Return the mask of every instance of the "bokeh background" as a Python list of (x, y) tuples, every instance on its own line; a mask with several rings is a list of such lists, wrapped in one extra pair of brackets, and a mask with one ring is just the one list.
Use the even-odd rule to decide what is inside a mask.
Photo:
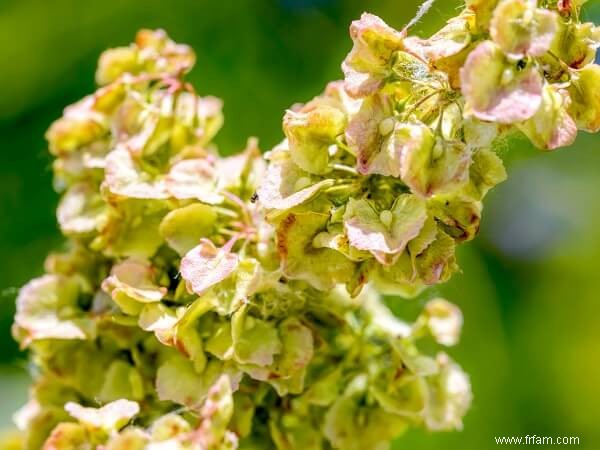
[[(103, 48), (127, 44), (140, 27), (163, 27), (178, 41), (192, 44), (199, 56), (191, 80), (201, 93), (217, 95), (225, 100), (226, 123), (217, 140), (225, 154), (242, 148), (248, 135), (258, 136), (265, 150), (281, 139), (281, 117), (285, 108), (296, 102), (307, 100), (321, 91), (327, 81), (341, 77), (339, 65), (351, 46), (347, 31), (349, 23), (364, 10), (378, 14), (396, 28), (402, 27), (417, 9), (417, 0), (257, 0), (251, 1), (161, 0), (0, 0), (0, 429), (11, 427), (11, 412), (26, 400), (26, 359), (9, 336), (17, 288), (41, 272), (45, 254), (61, 245), (54, 214), (57, 198), (51, 187), (50, 159), (43, 138), (46, 126), (61, 113), (63, 107), (92, 91), (95, 62)], [(466, 318), (462, 343), (450, 352), (471, 374), (475, 398), (462, 432), (438, 434), (410, 430), (393, 448), (481, 450), (495, 448), (495, 435), (579, 436), (582, 449), (600, 449), (600, 137), (581, 134), (574, 146), (554, 153), (541, 153), (523, 141), (513, 141), (503, 152), (511, 178), (488, 196), (480, 238), (462, 248), (458, 258), (464, 271), (442, 289), (428, 291), (422, 298), (392, 305), (398, 314), (412, 317), (427, 298), (442, 294), (460, 305)], [(424, 35), (437, 28), (461, 6), (457, 0), (439, 0), (417, 29)], [(589, 1), (584, 17), (600, 23), (600, 0)]]

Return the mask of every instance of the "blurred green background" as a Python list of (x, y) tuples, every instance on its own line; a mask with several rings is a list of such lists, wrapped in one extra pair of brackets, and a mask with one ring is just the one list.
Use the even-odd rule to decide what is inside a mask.
[[(390, 25), (401, 28), (417, 9), (417, 0), (258, 0), (254, 1), (116, 0), (88, 1), (68, 0), (0, 0), (0, 206), (0, 253), (3, 259), (0, 272), (0, 428), (10, 427), (10, 415), (26, 398), (26, 360), (12, 340), (9, 331), (17, 287), (41, 273), (45, 253), (62, 245), (54, 214), (58, 196), (51, 189), (50, 159), (43, 138), (46, 126), (61, 113), (63, 107), (92, 91), (95, 62), (103, 48), (129, 43), (139, 27), (164, 27), (175, 40), (193, 45), (198, 54), (198, 63), (190, 79), (201, 93), (217, 95), (225, 100), (226, 125), (217, 139), (223, 152), (230, 153), (242, 147), (248, 135), (257, 135), (266, 150), (281, 138), (280, 120), (285, 108), (320, 92), (327, 81), (341, 77), (339, 65), (351, 46), (347, 31), (349, 22), (365, 10), (381, 15)], [(411, 430), (394, 448), (482, 450), (495, 447), (494, 435), (580, 436), (581, 448), (600, 449), (600, 148), (600, 138), (581, 134), (575, 146), (555, 153), (541, 153), (519, 140), (503, 151), (511, 178), (488, 197), (480, 239), (463, 247), (458, 258), (464, 271), (443, 288), (427, 292), (424, 298), (393, 306), (398, 313), (413, 316), (425, 299), (440, 294), (461, 305), (466, 318), (462, 343), (450, 352), (471, 374), (475, 398), (463, 432), (439, 434)], [(440, 26), (460, 6), (456, 0), (439, 0), (418, 29), (423, 35)], [(591, 0), (586, 7), (585, 17), (600, 23), (600, 2)]]

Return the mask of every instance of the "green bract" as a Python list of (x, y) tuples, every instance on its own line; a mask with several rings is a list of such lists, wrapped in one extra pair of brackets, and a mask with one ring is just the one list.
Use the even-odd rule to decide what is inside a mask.
[(47, 257), (46, 274), (21, 288), (12, 333), (31, 353), (36, 376), (29, 401), (15, 417), (23, 435), (8, 442), (9, 448), (60, 450), (101, 448), (107, 450), (254, 450), (381, 450), (411, 425), (433, 430), (460, 429), (471, 400), (469, 377), (444, 352), (430, 357), (419, 349), (421, 337), (445, 347), (457, 344), (463, 319), (459, 308), (442, 299), (430, 300), (414, 323), (405, 323), (390, 312), (380, 294), (415, 296), (428, 286), (446, 282), (457, 270), (456, 247), (478, 234), (485, 195), (507, 176), (495, 146), (498, 139), (519, 130), (537, 147), (548, 150), (572, 144), (578, 129), (595, 132), (600, 128), (599, 68), (592, 62), (599, 42), (595, 27), (578, 22), (580, 2), (558, 2), (544, 8), (533, 0), (469, 0), (462, 12), (429, 39), (392, 29), (376, 16), (365, 14), (350, 26), (353, 48), (342, 65), (346, 80), (330, 83), (321, 95), (286, 112), (282, 125), (286, 139), (263, 157), (254, 138), (238, 156), (221, 157), (212, 141), (223, 122), (220, 99), (198, 96), (184, 78), (196, 59), (190, 47), (172, 42), (163, 31), (141, 30), (132, 46), (109, 50), (101, 56), (97, 73), (98, 91), (66, 109), (46, 134), (54, 161), (55, 186), (62, 196), (57, 211), (58, 224), (69, 243), (67, 252)]

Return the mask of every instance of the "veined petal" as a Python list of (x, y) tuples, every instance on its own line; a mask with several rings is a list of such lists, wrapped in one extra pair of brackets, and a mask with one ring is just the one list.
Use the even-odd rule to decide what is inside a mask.
[[(351, 198), (348, 203), (344, 217), (344, 225), (350, 244), (359, 250), (370, 251), (381, 263), (387, 263), (386, 256), (401, 253), (409, 242), (418, 235), (425, 222), (427, 215), (424, 202), (413, 195), (403, 194), (397, 200), (391, 211), (383, 212), (377, 212), (367, 199), (355, 200)], [(386, 212), (390, 220), (381, 220)]]
[(186, 282), (189, 291), (200, 295), (214, 285), (229, 277), (237, 267), (239, 263), (239, 259), (237, 254), (231, 252), (231, 248), (235, 242), (235, 240), (230, 241), (223, 247), (219, 249), (208, 239), (202, 239), (200, 244), (188, 252), (181, 261), (181, 275)]
[(384, 140), (393, 132), (396, 123), (392, 115), (392, 104), (387, 97), (379, 94), (375, 94), (364, 99), (360, 109), (352, 118), (348, 124), (345, 134), (348, 147), (356, 154), (359, 173), (365, 175), (375, 173), (392, 176), (399, 177), (400, 165), (399, 156), (395, 151), (395, 146), (384, 146)]
[(534, 67), (528, 67), (520, 71), (508, 62), (499, 47), (490, 41), (485, 41), (470, 53), (464, 66), (461, 70), (461, 80), (462, 92), (466, 99), (465, 110), (466, 115), (473, 115), (481, 120), (507, 124), (524, 121), (532, 117), (540, 107), (542, 99), (542, 77)]
[(405, 128), (404, 137), (409, 133), (407, 142), (413, 145), (406, 147), (402, 154), (401, 172), (402, 180), (411, 188), (412, 192), (424, 197), (451, 192), (461, 188), (468, 181), (469, 169), (471, 162), (471, 150), (461, 141), (456, 140), (450, 141), (439, 138), (434, 141), (431, 132), (428, 127), (416, 125), (410, 128)]

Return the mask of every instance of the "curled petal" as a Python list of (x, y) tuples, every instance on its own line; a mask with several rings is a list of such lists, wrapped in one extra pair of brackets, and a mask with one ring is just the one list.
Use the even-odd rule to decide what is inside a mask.
[(352, 97), (362, 97), (372, 94), (384, 83), (386, 78), (391, 74), (391, 66), (393, 54), (397, 51), (402, 49), (402, 41), (405, 35), (393, 29), (377, 16), (367, 13), (363, 13), (360, 19), (352, 22), (350, 29), (350, 34), (354, 44), (353, 48), (346, 58), (342, 66), (345, 76), (345, 89)]
[(125, 313), (135, 315), (139, 313), (145, 303), (153, 303), (160, 302), (167, 292), (167, 289), (156, 284), (155, 279), (155, 269), (147, 262), (142, 260), (132, 259), (128, 259), (113, 266), (110, 276), (103, 281), (102, 285), (102, 289), (109, 294)]
[(430, 203), (430, 210), (436, 218), (440, 227), (453, 238), (460, 242), (473, 239), (479, 231), (481, 216), (482, 204), (478, 201), (472, 201), (457, 199), (440, 199)]
[(455, 254), (456, 248), (455, 240), (443, 232), (439, 231), (435, 241), (420, 255), (416, 258), (415, 265), (419, 277), (425, 285), (432, 285), (442, 283), (448, 280), (452, 274), (458, 270)]
[(213, 243), (207, 239), (202, 239), (200, 244), (188, 252), (182, 260), (180, 269), (182, 277), (186, 281), (189, 291), (200, 295), (214, 285), (229, 277), (235, 270), (239, 263), (238, 255), (231, 253), (231, 248), (235, 242), (235, 239), (228, 242), (224, 247), (217, 249)]
[(542, 105), (533, 117), (527, 121), (516, 126), (539, 148), (551, 150), (570, 145), (574, 142), (577, 135), (577, 125), (568, 113), (567, 108), (570, 102), (567, 93), (559, 91), (548, 85), (544, 89)]
[(498, 184), (506, 180), (507, 174), (502, 159), (492, 150), (481, 148), (474, 152), (473, 157), (473, 162), (470, 168), (469, 175), (469, 182), (461, 193), (467, 198), (476, 201), (481, 201), (490, 190)]
[(333, 180), (313, 181), (311, 174), (303, 170), (284, 154), (277, 154), (271, 159), (264, 179), (258, 190), (258, 198), (261, 205), (268, 209), (285, 210), (301, 204), (311, 199), (323, 189), (333, 185)]
[(154, 332), (160, 342), (168, 346), (172, 341), (173, 336), (178, 320), (177, 316), (167, 307), (161, 303), (149, 303), (144, 306), (140, 313), (138, 321), (138, 326), (146, 331)]
[(543, 85), (541, 74), (532, 66), (519, 71), (508, 62), (500, 49), (493, 42), (487, 41), (480, 44), (475, 50), (470, 53), (464, 66), (461, 70), (461, 81), (462, 91), (466, 101), (465, 110), (467, 115), (471, 114), (481, 120), (507, 124), (524, 121), (532, 117), (541, 106)]

